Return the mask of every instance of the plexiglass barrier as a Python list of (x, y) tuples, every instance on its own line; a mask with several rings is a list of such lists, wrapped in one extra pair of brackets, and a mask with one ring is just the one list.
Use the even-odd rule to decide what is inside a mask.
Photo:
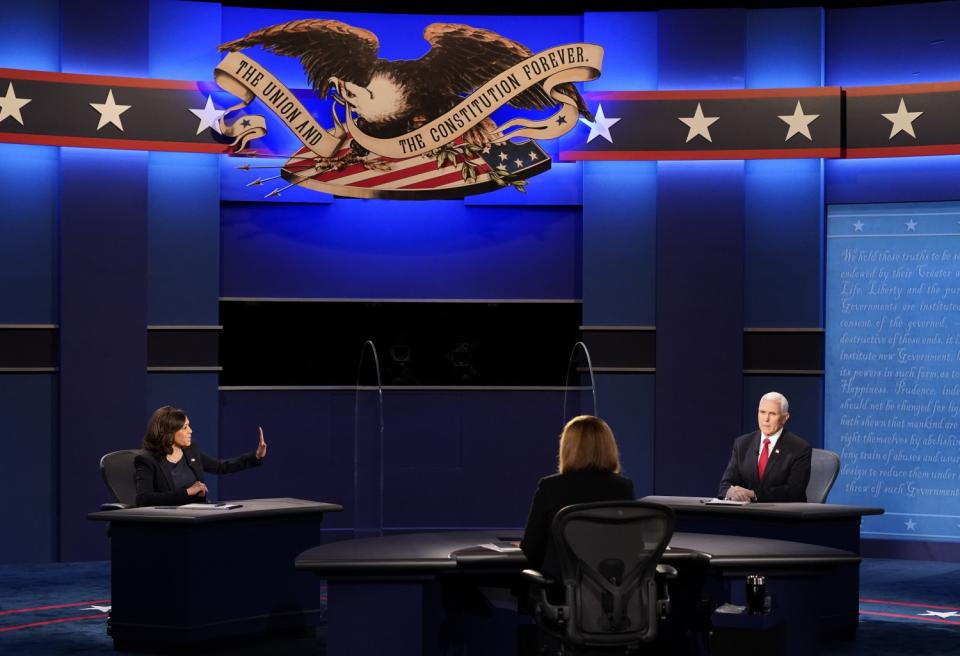
[(368, 340), (361, 346), (356, 378), (354, 429), (354, 531), (356, 537), (381, 536), (383, 524), (383, 449), (384, 441), (383, 394), (380, 363), (376, 347), (373, 342)]
[(599, 416), (593, 368), (589, 350), (583, 342), (577, 342), (572, 350), (568, 361), (564, 383), (563, 409), (562, 425), (577, 415), (588, 414)]

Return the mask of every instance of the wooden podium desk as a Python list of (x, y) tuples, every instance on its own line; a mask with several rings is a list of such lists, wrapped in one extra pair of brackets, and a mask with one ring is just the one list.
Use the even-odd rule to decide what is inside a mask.
[(314, 579), (294, 570), (296, 555), (320, 542), (323, 514), (343, 510), (336, 504), (287, 498), (234, 501), (242, 507), (231, 509), (191, 509), (171, 507), (147, 507), (89, 513), (90, 520), (110, 522), (112, 607), (107, 627), (116, 649), (144, 647), (161, 648), (186, 648), (208, 644), (223, 645), (227, 640), (302, 634), (319, 621), (321, 615)]

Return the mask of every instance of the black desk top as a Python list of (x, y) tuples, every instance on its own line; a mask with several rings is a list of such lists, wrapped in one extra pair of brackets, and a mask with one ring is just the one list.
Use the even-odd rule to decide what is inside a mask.
[(158, 523), (197, 524), (255, 518), (318, 514), (343, 510), (341, 505), (336, 504), (289, 498), (240, 500), (224, 503), (239, 503), (242, 507), (229, 509), (195, 509), (166, 506), (132, 508), (128, 509), (94, 512), (87, 515), (89, 520), (129, 523)]
[(869, 515), (879, 515), (885, 512), (883, 508), (854, 506), (834, 504), (802, 503), (752, 503), (741, 506), (731, 505), (705, 505), (710, 498), (671, 496), (647, 496), (640, 500), (670, 507), (678, 514), (689, 514), (693, 513), (745, 517), (760, 517), (802, 521), (851, 518)]
[[(508, 540), (520, 540), (520, 533), (488, 531), (459, 532), (406, 534), (340, 541), (312, 548), (300, 554), (296, 560), (296, 569), (312, 571), (328, 578), (383, 578), (429, 576), (447, 573), (468, 573), (472, 571), (516, 573), (528, 565), (522, 553), (502, 553), (477, 547), (483, 544)], [(860, 562), (860, 557), (850, 552), (823, 546), (759, 538), (688, 533), (675, 533), (662, 561), (708, 560), (711, 567), (766, 566), (796, 567), (827, 566)]]

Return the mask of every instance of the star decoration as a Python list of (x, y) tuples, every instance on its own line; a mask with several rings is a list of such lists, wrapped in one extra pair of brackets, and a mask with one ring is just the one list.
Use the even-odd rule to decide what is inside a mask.
[(784, 141), (789, 141), (790, 138), (798, 134), (802, 135), (812, 142), (812, 137), (810, 133), (809, 125), (820, 116), (818, 115), (808, 115), (804, 114), (800, 101), (798, 100), (793, 115), (783, 115), (777, 116), (790, 126)]
[(909, 532), (915, 530), (916, 523), (911, 519), (908, 519), (905, 523), (906, 528)]
[(97, 128), (98, 131), (103, 127), (109, 123), (117, 127), (120, 131), (124, 130), (121, 120), (120, 115), (130, 109), (131, 105), (118, 105), (115, 101), (111, 88), (103, 104), (93, 103), (88, 104), (101, 114), (100, 116)]
[(196, 134), (198, 135), (205, 129), (209, 128), (220, 135), (219, 119), (227, 112), (224, 110), (217, 110), (213, 104), (212, 97), (208, 94), (204, 108), (200, 109), (189, 109), (190, 112), (200, 119)]
[(250, 124), (251, 124), (249, 119), (244, 118), (241, 122), (241, 126), (245, 128), (250, 126)]
[(508, 156), (506, 152), (505, 151), (501, 151), (498, 155), (501, 161), (506, 161), (508, 160)]
[(23, 126), (24, 122), (20, 111), (22, 107), (32, 101), (32, 99), (22, 98), (18, 98), (15, 93), (12, 83), (8, 83), (6, 94), (4, 97), (0, 97), (0, 122), (4, 121), (7, 117), (11, 117)]
[(688, 134), (685, 141), (688, 143), (696, 136), (700, 136), (712, 143), (712, 139), (709, 130), (709, 126), (719, 120), (719, 117), (705, 117), (699, 102), (693, 117), (678, 117), (678, 119), (689, 127)]
[(518, 168), (522, 167), (523, 165), (523, 160), (518, 158), (514, 160), (514, 162)]
[(864, 224), (862, 221), (858, 220), (856, 223), (852, 224), (854, 228), (855, 232), (862, 232), (863, 230)]
[(602, 105), (598, 105), (598, 108), (595, 114), (595, 119), (594, 123), (582, 117), (578, 120), (590, 128), (590, 132), (587, 139), (587, 143), (589, 143), (598, 136), (605, 138), (608, 142), (613, 143), (613, 139), (610, 135), (609, 128), (619, 122), (621, 118), (606, 118), (603, 112)]
[(904, 99), (901, 98), (897, 113), (884, 113), (881, 115), (892, 123), (890, 135), (887, 139), (892, 139), (896, 134), (902, 131), (917, 139), (912, 124), (923, 112), (909, 112), (906, 107)]
[(538, 155), (535, 151), (531, 151), (528, 155), (531, 161), (535, 161), (538, 159)]
[(491, 146), (490, 144), (486, 144), (484, 148), (483, 148), (481, 152), (485, 154), (489, 154), (491, 151)]
[(918, 226), (917, 222), (911, 219), (911, 220), (905, 223), (905, 224), (907, 231), (915, 231), (917, 224)]
[(960, 616), (960, 612), (956, 611), (928, 611), (930, 610), (920, 613), (919, 616), (937, 617), (942, 619), (946, 619)]
[(561, 115), (557, 117), (557, 126), (562, 125), (567, 123), (567, 119), (566, 116)]

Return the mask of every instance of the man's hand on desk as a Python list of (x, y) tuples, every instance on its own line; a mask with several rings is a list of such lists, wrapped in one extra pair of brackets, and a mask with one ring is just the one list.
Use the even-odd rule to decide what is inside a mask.
[(729, 487), (724, 498), (736, 501), (745, 502), (751, 502), (756, 500), (756, 494), (751, 490), (738, 486), (734, 485)]

